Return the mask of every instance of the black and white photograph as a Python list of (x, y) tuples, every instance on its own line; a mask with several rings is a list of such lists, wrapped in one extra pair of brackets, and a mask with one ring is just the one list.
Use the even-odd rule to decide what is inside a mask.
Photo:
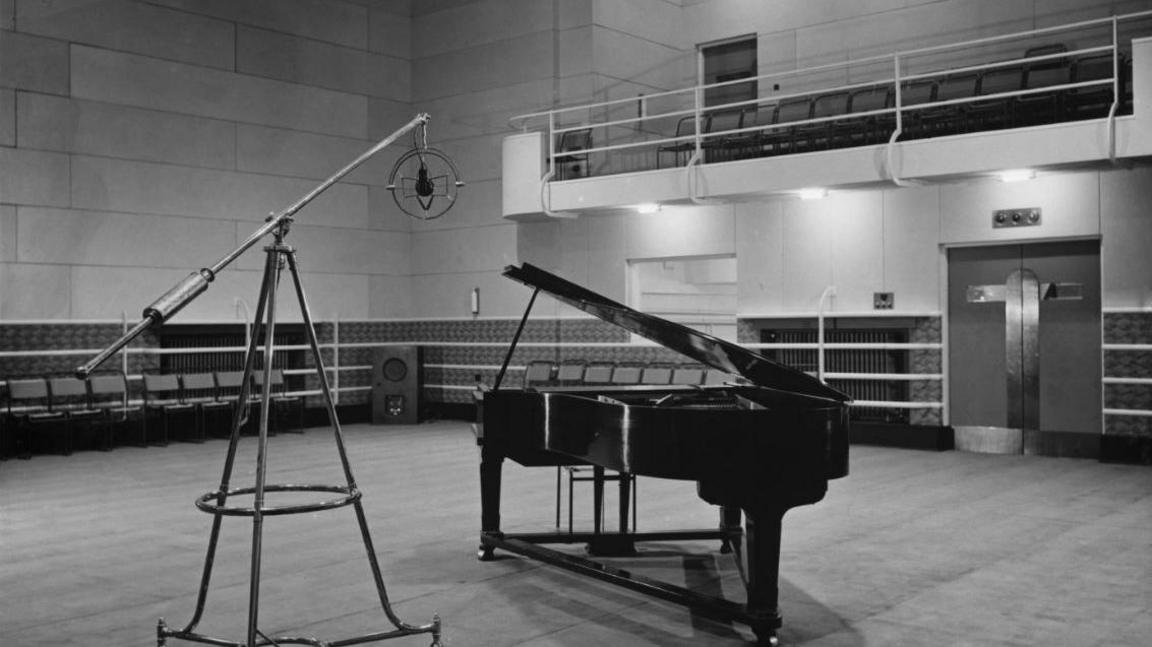
[(0, 645), (7, 647), (347, 647), (358, 645), (441, 647), (1145, 647), (1152, 636), (1152, 1), (1132, 0), (0, 0)]

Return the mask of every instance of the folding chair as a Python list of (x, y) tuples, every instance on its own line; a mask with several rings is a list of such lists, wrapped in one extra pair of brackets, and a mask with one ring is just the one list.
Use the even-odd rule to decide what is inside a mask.
[(65, 413), (52, 410), (48, 383), (44, 378), (8, 379), (7, 416), (15, 430), (14, 438), (15, 452), (24, 460), (31, 457), (31, 430), (37, 428), (54, 429), (65, 434), (65, 454), (71, 453), (71, 443)]
[(144, 424), (145, 428), (144, 437), (147, 443), (148, 437), (149, 420), (154, 416), (160, 418), (161, 424), (161, 438), (160, 445), (167, 445), (170, 437), (170, 423), (172, 418), (185, 416), (190, 417), (195, 423), (195, 405), (183, 402), (181, 398), (181, 388), (178, 374), (144, 374)]
[(697, 367), (676, 366), (673, 370), (671, 383), (677, 385), (699, 385), (703, 383), (704, 379), (704, 369)]
[[(81, 426), (88, 431), (101, 428), (99, 424), (104, 413), (101, 409), (91, 407), (87, 381), (73, 376), (51, 378), (49, 382), (52, 410), (65, 413), (68, 430), (67, 435), (74, 444), (77, 433), (77, 429)], [(107, 439), (102, 448), (106, 451), (112, 448)]]
[[(286, 384), (282, 370), (274, 368), (271, 372), (269, 391), (271, 395), (270, 408), (269, 433), (284, 432), (303, 433), (303, 417), (304, 403), (301, 397), (288, 395), (286, 391)], [(254, 388), (251, 402), (259, 402), (264, 386), (264, 376), (262, 368), (253, 371)], [(281, 426), (281, 422), (287, 418), (286, 412), (296, 409), (296, 426)]]
[(536, 386), (549, 384), (553, 383), (553, 375), (555, 370), (555, 366), (551, 361), (545, 360), (533, 360), (525, 367), (523, 382), (523, 388), (528, 389)]
[(583, 383), (586, 366), (585, 361), (579, 360), (569, 360), (563, 362), (558, 366), (555, 377), (556, 383), (561, 386), (571, 386)]
[(665, 366), (647, 366), (643, 368), (640, 380), (640, 384), (653, 385), (667, 385), (671, 383), (673, 368)]
[(139, 443), (140, 447), (146, 445), (146, 430), (144, 423), (143, 407), (139, 404), (132, 404), (129, 399), (129, 392), (126, 377), (122, 372), (113, 374), (98, 374), (88, 377), (91, 406), (104, 412), (104, 425), (106, 429), (106, 439), (110, 446), (115, 446), (116, 431), (136, 419), (140, 428)]
[[(196, 426), (198, 437), (202, 440), (208, 437), (209, 419), (214, 421), (222, 416), (226, 421), (224, 425), (213, 425), (214, 429), (227, 428), (227, 424), (231, 422), (230, 414), (232, 410), (233, 403), (219, 397), (215, 375), (211, 373), (194, 373), (181, 375), (181, 383), (183, 390), (182, 398), (185, 403), (192, 404), (195, 408)], [(220, 437), (227, 434), (215, 433), (212, 437)]]

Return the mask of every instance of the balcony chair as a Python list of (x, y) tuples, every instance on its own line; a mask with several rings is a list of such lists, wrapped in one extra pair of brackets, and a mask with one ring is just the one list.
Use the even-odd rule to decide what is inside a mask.
[(848, 116), (844, 121), (849, 146), (874, 144), (886, 142), (894, 126), (894, 116), (890, 113), (864, 114), (883, 110), (891, 107), (891, 92), (888, 86), (877, 85), (858, 89), (852, 92), (849, 99)]
[(702, 146), (705, 162), (721, 162), (735, 159), (735, 146), (739, 133), (732, 133), (727, 131), (739, 130), (742, 126), (744, 111), (740, 109), (727, 109), (707, 113), (707, 127), (702, 139)]
[[(686, 164), (695, 148), (695, 139), (688, 139), (658, 146), (656, 153), (656, 167), (661, 169), (661, 161), (664, 154), (671, 153), (674, 157), (674, 166), (681, 166)], [(695, 115), (688, 115), (680, 119), (677, 123), (675, 134), (675, 138), (693, 137), (695, 133)], [(701, 118), (701, 132), (709, 131), (708, 116), (704, 114)]]
[[(919, 112), (920, 117), (919, 126), (916, 130), (919, 136), (928, 137), (951, 135), (967, 131), (969, 104), (965, 103), (946, 105), (930, 105)], [(978, 95), (980, 75), (974, 71), (948, 75), (938, 83), (932, 103), (973, 98)]]
[(810, 119), (812, 111), (812, 101), (810, 97), (799, 97), (785, 100), (776, 105), (772, 120), (773, 129), (764, 131), (761, 140), (761, 149), (768, 155), (785, 154), (802, 151), (797, 146), (796, 136), (797, 126), (791, 123)]
[(590, 128), (566, 131), (560, 135), (556, 150), (555, 164), (557, 181), (581, 177), (586, 177), (590, 174), (588, 149), (592, 148), (592, 136)]
[[(991, 130), (1011, 128), (1016, 125), (1016, 114), (1019, 95), (981, 100), (968, 104), (967, 119), (968, 130)], [(993, 95), (1020, 91), (1024, 87), (1025, 67), (1015, 65), (987, 70), (981, 76), (977, 93), (982, 96)]]

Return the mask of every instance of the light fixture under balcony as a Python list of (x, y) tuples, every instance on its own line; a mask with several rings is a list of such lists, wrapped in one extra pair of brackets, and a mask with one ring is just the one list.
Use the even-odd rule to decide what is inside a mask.
[(1031, 169), (1013, 169), (1000, 172), (998, 176), (1001, 181), (1006, 183), (1013, 182), (1018, 182), (1030, 180), (1036, 177), (1035, 171)]
[(645, 214), (651, 214), (659, 212), (661, 210), (661, 206), (657, 203), (643, 203), (636, 205), (634, 207), (638, 213)]
[(824, 198), (828, 196), (828, 190), (820, 187), (813, 187), (809, 188), (804, 188), (797, 191), (796, 194), (801, 200), (815, 200)]

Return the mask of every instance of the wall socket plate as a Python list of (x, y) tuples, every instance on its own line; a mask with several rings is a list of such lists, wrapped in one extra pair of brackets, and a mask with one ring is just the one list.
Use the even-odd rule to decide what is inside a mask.
[(994, 228), (1002, 228), (1028, 226), (1037, 226), (1041, 224), (1041, 209), (1037, 207), (1035, 208), (1025, 208), (994, 210), (992, 217), (992, 223)]
[(879, 310), (891, 310), (894, 306), (894, 292), (874, 292), (874, 309)]

